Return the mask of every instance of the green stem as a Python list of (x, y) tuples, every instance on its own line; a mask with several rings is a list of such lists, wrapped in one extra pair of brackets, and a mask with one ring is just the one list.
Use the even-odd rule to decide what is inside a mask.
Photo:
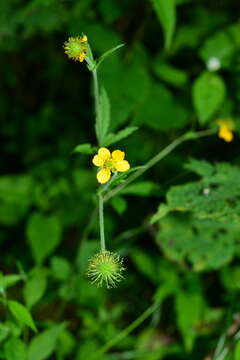
[(100, 233), (100, 237), (101, 251), (105, 251), (106, 250), (105, 241), (104, 224), (104, 217), (103, 198), (101, 194), (99, 194), (99, 219)]
[(206, 130), (197, 132), (189, 132), (183, 135), (176, 139), (166, 147), (162, 150), (155, 156), (151, 159), (140, 169), (134, 173), (123, 183), (119, 185), (107, 194), (104, 197), (104, 202), (108, 201), (111, 198), (139, 177), (145, 172), (152, 167), (170, 153), (178, 146), (184, 142), (190, 140), (196, 139), (202, 137), (208, 136), (214, 134), (216, 131), (216, 129), (208, 129), (210, 130)]
[(95, 125), (95, 129), (98, 141), (99, 147), (101, 144), (101, 140), (98, 135), (97, 126), (98, 123), (100, 119), (100, 106), (99, 89), (98, 78), (97, 74), (97, 70), (95, 68), (92, 72), (93, 76), (94, 91), (95, 107), (96, 118)]
[(103, 354), (107, 352), (107, 351), (118, 343), (124, 338), (128, 335), (136, 328), (145, 320), (156, 310), (159, 305), (159, 303), (158, 302), (153, 304), (149, 307), (136, 319), (127, 327), (124, 329), (108, 342), (97, 351), (90, 359), (93, 360), (101, 358)]

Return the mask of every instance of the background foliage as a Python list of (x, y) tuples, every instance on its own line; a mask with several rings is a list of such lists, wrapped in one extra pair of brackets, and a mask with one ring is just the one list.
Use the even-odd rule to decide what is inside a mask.
[[(91, 357), (139, 316), (157, 299), (159, 304), (148, 319), (102, 355), (100, 359), (188, 360), (221, 359), (240, 360), (240, 346), (238, 342), (240, 274), (239, 260), (240, 178), (239, 161), (240, 41), (239, 6), (235, 0), (141, 0), (79, 0), (0, 0), (1, 93), (0, 101), (1, 121), (0, 137), (2, 146), (0, 188), (0, 241), (1, 251), (0, 358), (8, 360), (83, 359)], [(98, 56), (110, 48), (124, 42), (125, 46), (101, 64), (99, 74), (109, 96), (111, 109), (111, 132), (117, 132), (128, 126), (140, 128), (114, 146), (124, 150), (132, 166), (142, 165), (170, 142), (185, 131), (207, 128), (215, 125), (218, 118), (232, 118), (235, 122), (235, 140), (228, 145), (215, 136), (184, 143), (138, 181), (125, 188), (121, 195), (111, 199), (106, 208), (106, 231), (108, 247), (124, 256), (127, 269), (125, 281), (116, 289), (109, 291), (91, 286), (84, 276), (88, 259), (98, 248), (98, 225), (93, 213), (97, 184), (89, 155), (71, 153), (77, 144), (88, 143), (96, 145), (94, 130), (94, 114), (90, 73), (84, 65), (68, 61), (62, 46), (67, 37), (87, 33), (93, 52)], [(90, 153), (92, 148), (85, 147), (85, 153)]]

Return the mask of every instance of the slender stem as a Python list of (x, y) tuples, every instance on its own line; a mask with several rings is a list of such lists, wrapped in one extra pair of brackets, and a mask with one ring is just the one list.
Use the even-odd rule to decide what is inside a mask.
[(105, 243), (104, 223), (104, 211), (103, 202), (103, 198), (101, 194), (99, 194), (99, 219), (100, 233), (100, 237), (101, 251), (105, 251), (106, 248)]
[(176, 139), (166, 147), (162, 150), (155, 156), (151, 159), (140, 169), (134, 173), (123, 183), (119, 185), (103, 197), (105, 202), (107, 201), (128, 185), (135, 180), (145, 172), (152, 167), (170, 153), (178, 146), (184, 142), (188, 140), (196, 139), (202, 137), (208, 136), (214, 134), (216, 131), (216, 129), (210, 129), (208, 130), (207, 130), (196, 132), (187, 133), (183, 135)]
[(107, 352), (110, 348), (114, 346), (118, 343), (136, 328), (145, 320), (158, 308), (159, 304), (158, 302), (154, 303), (149, 307), (136, 319), (127, 327), (124, 329), (114, 337), (97, 351), (90, 359), (93, 360), (97, 359), (102, 357), (103, 354)]
[(96, 124), (98, 124), (100, 117), (100, 106), (99, 91), (99, 87), (97, 74), (97, 70), (95, 69), (92, 71), (93, 77), (94, 92), (95, 106), (96, 119), (95, 124), (95, 129), (98, 140), (98, 144), (101, 145), (101, 140), (98, 136), (97, 127), (96, 129)]

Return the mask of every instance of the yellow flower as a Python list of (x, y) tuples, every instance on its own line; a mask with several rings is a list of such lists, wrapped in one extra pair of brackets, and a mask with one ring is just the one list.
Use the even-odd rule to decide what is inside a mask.
[(86, 56), (87, 52), (87, 40), (88, 40), (86, 35), (82, 35), (84, 36), (76, 37), (70, 37), (67, 42), (64, 43), (64, 46), (65, 52), (68, 56), (70, 58), (76, 61), (78, 61), (83, 62)]
[(234, 128), (234, 124), (232, 120), (229, 118), (225, 118), (223, 119), (219, 119), (217, 122), (219, 126), (218, 137), (221, 138), (227, 142), (231, 142), (232, 141), (234, 136), (233, 132)]
[(116, 150), (111, 153), (108, 149), (103, 147), (98, 150), (98, 154), (94, 156), (92, 161), (94, 165), (99, 167), (101, 168), (99, 172), (97, 174), (97, 179), (99, 183), (103, 184), (109, 181), (112, 172), (124, 172), (129, 170), (130, 166), (128, 162), (129, 161), (124, 160), (125, 155), (124, 151)]

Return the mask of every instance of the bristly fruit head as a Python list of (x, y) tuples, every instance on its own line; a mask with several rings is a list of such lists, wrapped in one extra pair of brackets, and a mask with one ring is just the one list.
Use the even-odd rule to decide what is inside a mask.
[(82, 35), (84, 36), (76, 37), (70, 37), (64, 44), (65, 53), (67, 54), (69, 58), (74, 59), (72, 60), (83, 62), (86, 56), (87, 52), (87, 40), (88, 40), (86, 35)]
[(123, 261), (120, 256), (116, 254), (109, 251), (102, 251), (96, 254), (89, 260), (90, 264), (89, 264), (87, 272), (87, 276), (91, 282), (97, 285), (97, 287), (102, 287), (104, 286), (108, 288), (116, 287), (118, 282), (120, 282), (123, 278), (122, 271), (126, 270), (123, 266)]

